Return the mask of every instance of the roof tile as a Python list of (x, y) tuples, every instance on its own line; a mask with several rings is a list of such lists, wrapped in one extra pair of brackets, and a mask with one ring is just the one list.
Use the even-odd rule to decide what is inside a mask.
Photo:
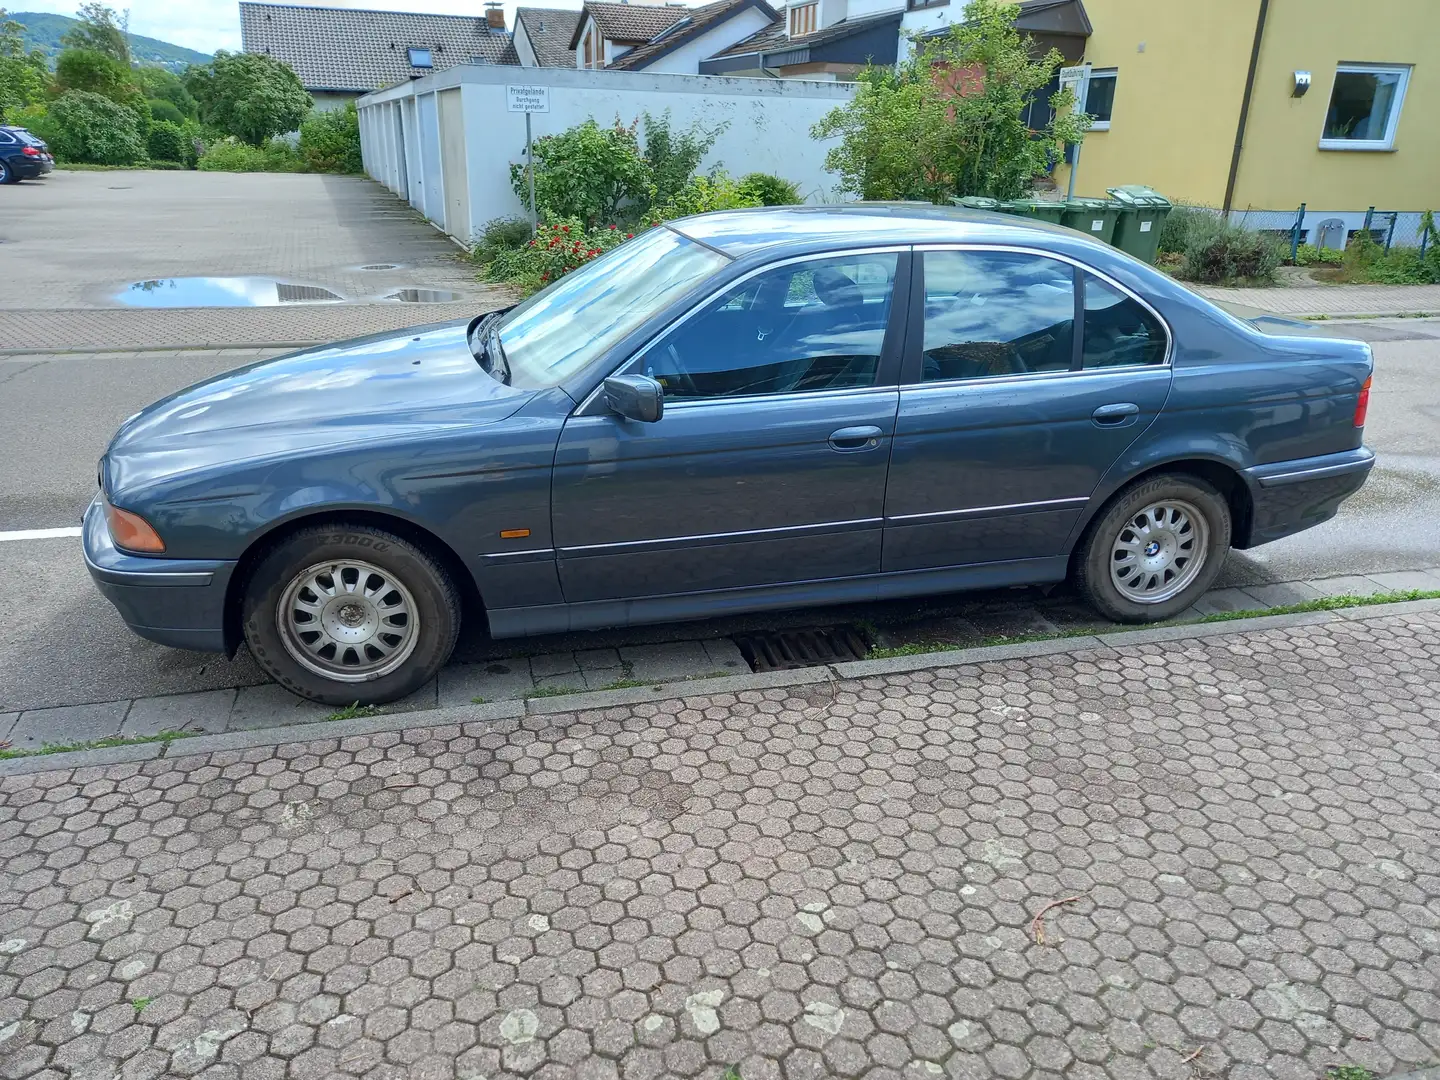
[(521, 7), (516, 10), (517, 27), (523, 22), (526, 36), (534, 50), (540, 67), (576, 67), (576, 62), (573, 48), (570, 44), (583, 14), (578, 10)]
[(267, 54), (290, 65), (307, 89), (367, 92), (400, 82), (426, 70), (411, 67), (407, 50), (412, 47), (430, 48), (434, 71), (477, 61), (492, 64), (519, 64), (509, 32), (491, 31), (482, 13), (479, 17), (312, 7), (243, 1), (239, 4), (243, 51)]

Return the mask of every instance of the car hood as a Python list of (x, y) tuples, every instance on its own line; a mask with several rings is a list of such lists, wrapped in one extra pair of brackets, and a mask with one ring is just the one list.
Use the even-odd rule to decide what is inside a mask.
[(316, 348), (250, 365), (186, 388), (147, 407), (125, 422), (111, 443), (104, 461), (106, 491), (110, 494), (137, 488), (152, 480), (225, 464), (259, 461), (368, 441), (462, 429), (497, 422), (513, 414), (534, 393), (505, 386), (479, 367), (466, 341), (466, 323), (405, 330)]

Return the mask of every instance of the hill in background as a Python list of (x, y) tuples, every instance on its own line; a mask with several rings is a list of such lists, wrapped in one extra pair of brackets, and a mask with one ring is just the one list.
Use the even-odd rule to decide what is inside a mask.
[[(39, 48), (52, 60), (61, 50), (60, 38), (76, 23), (75, 19), (58, 14), (31, 12), (11, 12), (9, 17), (25, 26), (23, 34), (26, 49)], [(191, 64), (207, 63), (212, 59), (210, 55), (145, 36), (128, 34), (132, 55), (136, 62), (162, 66), (175, 72)]]

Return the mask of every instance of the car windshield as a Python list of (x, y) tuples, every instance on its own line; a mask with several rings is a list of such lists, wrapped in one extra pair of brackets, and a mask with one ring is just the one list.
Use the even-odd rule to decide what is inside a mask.
[(659, 311), (703, 282), (726, 263), (728, 258), (665, 227), (656, 227), (570, 274), (510, 312), (499, 325), (499, 336), (511, 385), (533, 389), (558, 386)]

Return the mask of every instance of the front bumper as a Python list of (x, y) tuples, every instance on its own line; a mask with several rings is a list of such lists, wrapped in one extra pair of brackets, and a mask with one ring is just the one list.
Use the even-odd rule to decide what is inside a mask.
[(83, 520), (82, 543), (87, 568), (103, 595), (114, 605), (130, 629), (144, 638), (172, 647), (203, 651), (226, 652), (224, 621), (227, 588), (236, 563), (232, 561), (172, 559), (136, 556), (119, 550), (110, 538), (100, 497), (96, 498), (87, 510)]
[(1361, 488), (1374, 465), (1375, 454), (1363, 446), (1354, 450), (1311, 458), (1285, 461), (1252, 467), (1243, 472), (1252, 496), (1253, 515), (1246, 547), (1251, 547), (1288, 536), (1319, 524), (1334, 516), (1342, 502)]

